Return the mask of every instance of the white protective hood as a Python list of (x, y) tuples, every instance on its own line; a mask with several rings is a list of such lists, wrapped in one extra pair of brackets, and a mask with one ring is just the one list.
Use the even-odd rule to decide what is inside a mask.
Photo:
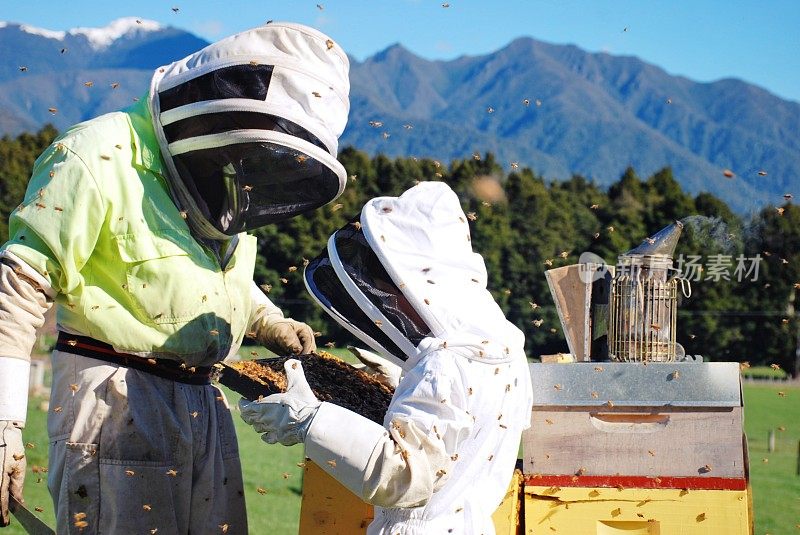
[(370, 200), (363, 208), (360, 217), (360, 228), (370, 247), (391, 279), (429, 329), (428, 335), (414, 345), (359, 288), (342, 264), (336, 249), (335, 233), (328, 242), (327, 256), (345, 290), (362, 311), (405, 355), (395, 355), (352, 324), (352, 320), (336, 310), (332, 311), (315, 294), (315, 299), (338, 321), (375, 350), (407, 369), (426, 353), (444, 347), (468, 358), (491, 363), (507, 362), (524, 354), (524, 334), (509, 322), (486, 288), (487, 278), (485, 265), (481, 256), (472, 250), (469, 226), (456, 194), (443, 182), (423, 182), (408, 190), (399, 197), (381, 197)]
[(190, 225), (201, 238), (226, 239), (231, 235), (305, 212), (329, 202), (342, 193), (346, 182), (346, 172), (337, 159), (338, 139), (345, 127), (349, 110), (349, 61), (343, 50), (325, 34), (304, 25), (273, 22), (226, 38), (172, 64), (156, 69), (151, 81), (149, 103), (155, 130), (166, 165), (172, 194), (180, 208), (187, 212)]

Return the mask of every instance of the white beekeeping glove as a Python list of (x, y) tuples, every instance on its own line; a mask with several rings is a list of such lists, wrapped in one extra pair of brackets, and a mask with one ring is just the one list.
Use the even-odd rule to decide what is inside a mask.
[(364, 369), (373, 375), (384, 384), (395, 389), (399, 382), (402, 372), (402, 368), (381, 357), (375, 353), (364, 349), (352, 346), (347, 346), (347, 349), (364, 365)]
[(305, 377), (301, 363), (294, 359), (290, 359), (285, 362), (284, 366), (287, 378), (287, 387), (286, 392), (279, 394), (274, 394), (260, 400), (252, 402), (242, 399), (239, 404), (242, 418), (258, 432), (263, 433), (262, 438), (267, 443), (279, 443), (288, 446), (304, 442), (309, 427), (321, 403), (313, 393)]

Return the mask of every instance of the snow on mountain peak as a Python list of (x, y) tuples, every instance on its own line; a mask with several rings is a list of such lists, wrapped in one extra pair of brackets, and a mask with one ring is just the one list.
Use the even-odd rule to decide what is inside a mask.
[(70, 35), (84, 35), (94, 49), (101, 49), (107, 47), (117, 39), (130, 33), (157, 31), (163, 28), (159, 23), (151, 20), (143, 19), (138, 19), (134, 17), (123, 17), (115, 20), (103, 28), (92, 28), (82, 27), (69, 30)]
[[(123, 36), (134, 33), (157, 31), (165, 28), (155, 21), (133, 17), (123, 17), (115, 20), (103, 28), (94, 28), (84, 27), (74, 28), (68, 31), (57, 31), (45, 29), (23, 24), (19, 25), (20, 30), (27, 33), (61, 41), (68, 35), (75, 36), (83, 35), (89, 42), (91, 47), (98, 50), (108, 47), (117, 39)], [(8, 23), (0, 21), (0, 28), (5, 27)]]

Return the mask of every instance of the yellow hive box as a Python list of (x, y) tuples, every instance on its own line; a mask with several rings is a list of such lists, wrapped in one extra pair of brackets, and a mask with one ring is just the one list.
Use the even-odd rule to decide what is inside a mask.
[(750, 510), (747, 490), (712, 490), (609, 488), (526, 486), (524, 500), (525, 534), (530, 535), (747, 535), (752, 534), (752, 515)]
[[(362, 501), (312, 461), (306, 459), (304, 471), (303, 490), (299, 531), (299, 535), (356, 535), (365, 533), (367, 527), (374, 517), (372, 506)], [(521, 472), (515, 471), (504, 500), (494, 514), (493, 518), (497, 535), (515, 535), (520, 521), (520, 497), (523, 477)]]

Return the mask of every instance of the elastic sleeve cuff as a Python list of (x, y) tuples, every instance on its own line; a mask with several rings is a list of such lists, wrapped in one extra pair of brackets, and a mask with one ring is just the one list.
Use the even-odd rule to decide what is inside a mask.
[(357, 496), (363, 498), (364, 484), (367, 477), (366, 471), (371, 457), (377, 446), (389, 438), (389, 433), (384, 427), (353, 412), (333, 404), (324, 402), (320, 406), (312, 422), (305, 440), (306, 456), (313, 461)]
[(19, 427), (23, 427), (26, 421), (30, 365), (29, 361), (10, 357), (0, 356), (0, 421), (12, 421)]
[[(54, 299), (58, 293), (52, 286), (49, 280), (36, 270), (27, 262), (23, 260), (13, 252), (7, 248), (0, 250), (0, 260), (4, 260), (14, 265), (24, 275), (38, 284), (40, 288), (50, 299)], [(13, 243), (7, 247), (14, 247)], [(34, 254), (42, 254), (37, 252)], [(42, 256), (43, 260), (46, 257)]]

